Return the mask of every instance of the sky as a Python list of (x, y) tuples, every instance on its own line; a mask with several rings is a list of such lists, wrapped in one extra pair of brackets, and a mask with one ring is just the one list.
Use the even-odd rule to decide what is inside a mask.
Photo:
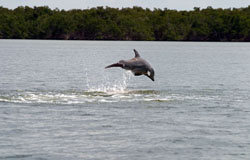
[(28, 6), (32, 7), (37, 6), (49, 6), (49, 8), (54, 9), (56, 8), (61, 9), (67, 10), (74, 9), (86, 9), (99, 6), (106, 6), (116, 8), (124, 8), (128, 7), (139, 6), (143, 8), (148, 8), (152, 9), (157, 8), (164, 9), (164, 8), (180, 10), (191, 10), (195, 7), (204, 8), (208, 8), (206, 7), (210, 6), (214, 8), (235, 8), (246, 7), (250, 4), (250, 0), (0, 0), (0, 6), (2, 6), (8, 8), (13, 9), (19, 6)]

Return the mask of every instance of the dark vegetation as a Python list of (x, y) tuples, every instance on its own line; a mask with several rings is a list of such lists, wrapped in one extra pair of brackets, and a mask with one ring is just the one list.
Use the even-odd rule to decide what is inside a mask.
[(167, 40), (174, 41), (250, 41), (250, 7), (237, 9), (214, 9), (211, 7), (204, 9), (195, 8), (191, 11), (180, 11), (164, 9), (157, 9), (151, 10), (138, 7), (120, 9), (105, 7), (106, 8), (100, 7), (83, 10), (70, 10), (68, 11), (56, 9), (53, 10), (45, 6), (43, 7), (36, 7), (32, 8), (28, 7), (19, 7), (13, 10), (1, 7), (0, 8), (0, 39), (72, 39), (82, 40), (155, 40), (163, 41)]

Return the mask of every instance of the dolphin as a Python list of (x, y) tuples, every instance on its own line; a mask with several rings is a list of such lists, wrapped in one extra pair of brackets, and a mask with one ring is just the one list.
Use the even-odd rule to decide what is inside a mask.
[(107, 68), (116, 67), (120, 67), (126, 70), (130, 70), (136, 76), (144, 75), (151, 79), (153, 82), (154, 80), (154, 70), (151, 66), (146, 60), (142, 59), (139, 53), (134, 49), (135, 57), (129, 60), (121, 60), (118, 62), (105, 67), (107, 70)]

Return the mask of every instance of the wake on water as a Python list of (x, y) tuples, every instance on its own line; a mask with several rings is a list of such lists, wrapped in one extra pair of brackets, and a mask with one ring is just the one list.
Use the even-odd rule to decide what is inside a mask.
[[(93, 85), (87, 77), (86, 79), (86, 83), (87, 89), (82, 91), (75, 91), (71, 90), (65, 91), (15, 91), (8, 93), (0, 93), (0, 102), (13, 103), (36, 104), (78, 104), (91, 103), (126, 102), (147, 102), (151, 101), (160, 102), (165, 102), (175, 100), (179, 101), (188, 100), (208, 100), (214, 97), (204, 97), (200, 95), (191, 95), (171, 93), (167, 91), (145, 90), (132, 90), (127, 88), (128, 83), (132, 76), (132, 72), (126, 71), (128, 72), (124, 72), (122, 78), (112, 83), (107, 80), (103, 80), (98, 84)], [(86, 71), (86, 77), (88, 76)]]
[(71, 91), (73, 90), (67, 91), (17, 91), (9, 93), (4, 94), (0, 93), (0, 102), (19, 103), (27, 103), (34, 104), (32, 103), (49, 104), (76, 104), (100, 102), (108, 102), (129, 101), (133, 101), (133, 97), (138, 97), (137, 93), (133, 93), (128, 90), (127, 89), (128, 82), (131, 78), (133, 74), (130, 71), (124, 72), (122, 78), (115, 81), (116, 82), (111, 82), (108, 80), (104, 80), (98, 84), (91, 84), (88, 78), (88, 73), (86, 70), (86, 84), (87, 88), (82, 91)]

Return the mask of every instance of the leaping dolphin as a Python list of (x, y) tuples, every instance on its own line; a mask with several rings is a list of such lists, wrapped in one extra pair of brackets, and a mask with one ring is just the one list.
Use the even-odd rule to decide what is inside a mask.
[(148, 62), (140, 57), (139, 53), (134, 49), (135, 55), (135, 57), (129, 60), (121, 60), (118, 62), (105, 67), (106, 68), (116, 67), (120, 67), (126, 70), (130, 70), (136, 76), (144, 75), (151, 79), (153, 82), (154, 80), (154, 70)]

